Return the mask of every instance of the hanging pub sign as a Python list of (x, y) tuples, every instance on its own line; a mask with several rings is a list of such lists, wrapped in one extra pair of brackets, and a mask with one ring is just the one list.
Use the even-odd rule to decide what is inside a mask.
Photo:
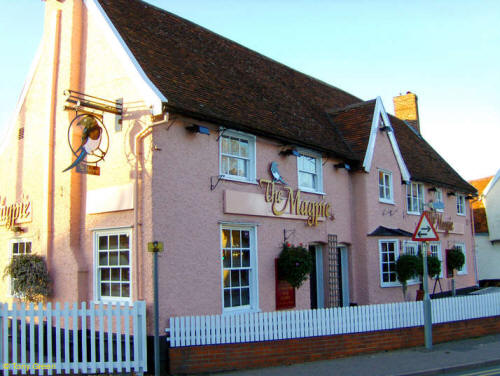
[(68, 144), (75, 158), (72, 164), (62, 171), (64, 172), (76, 168), (77, 172), (86, 174), (99, 175), (100, 171), (97, 164), (105, 158), (109, 145), (109, 140), (107, 131), (101, 119), (93, 114), (85, 113), (76, 116), (72, 121), (68, 129)]
[(15, 203), (8, 205), (6, 203), (6, 198), (0, 199), (0, 226), (4, 226), (8, 229), (11, 229), (17, 225), (24, 223), (32, 222), (32, 216), (31, 203), (27, 196), (23, 196), (21, 200)]

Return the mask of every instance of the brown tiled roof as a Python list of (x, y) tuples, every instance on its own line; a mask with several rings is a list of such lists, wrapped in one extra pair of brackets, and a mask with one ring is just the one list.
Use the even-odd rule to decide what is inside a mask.
[(487, 220), (486, 211), (484, 207), (480, 208), (478, 208), (473, 210), (474, 222), (474, 229), (476, 233), (488, 233), (488, 227)]
[(149, 78), (167, 98), (169, 110), (258, 134), (269, 135), (287, 142), (310, 146), (329, 153), (351, 159), (353, 155), (336, 131), (330, 124), (325, 112), (325, 108), (342, 107), (361, 101), (352, 95), (318, 80), (294, 70), (175, 15), (139, 0), (98, 0), (119, 33)]
[[(491, 176), (483, 178), (469, 181), (469, 183), (477, 189), (479, 197), (480, 196), (481, 196), (484, 190), (489, 183), (493, 177), (494, 176)], [(478, 199), (473, 201), (472, 204), (473, 209), (480, 208), (484, 208), (484, 204), (482, 199), (480, 198)]]
[(375, 109), (376, 100), (371, 100), (369, 101), (357, 103), (346, 107), (339, 110), (333, 111), (329, 114), (333, 124), (337, 127), (340, 133), (347, 142), (352, 150), (358, 155), (358, 159), (362, 160), (366, 152), (370, 135), (372, 121)]
[(471, 194), (475, 194), (476, 190), (455, 171), (425, 140), (425, 139), (402, 120), (394, 116), (389, 115), (400, 150), (406, 165), (410, 173), (412, 180), (434, 184), (439, 187), (443, 187), (463, 193)]
[[(294, 70), (182, 18), (140, 0), (98, 0), (109, 18), (148, 77), (168, 100), (167, 108), (171, 111), (217, 124), (275, 138), (285, 143), (303, 145), (359, 163), (364, 157), (369, 136), (375, 101), (363, 102), (351, 94)], [(393, 117), (396, 136), (404, 159), (413, 179), (472, 193), (474, 189), (457, 174), (431, 147), (402, 121)]]

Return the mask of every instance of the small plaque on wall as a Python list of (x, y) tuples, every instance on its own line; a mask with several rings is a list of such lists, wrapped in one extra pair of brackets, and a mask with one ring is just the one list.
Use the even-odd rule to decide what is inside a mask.
[(275, 259), (275, 267), (276, 289), (276, 310), (282, 310), (295, 308), (296, 304), (295, 299), (295, 289), (286, 281), (279, 279), (278, 274), (277, 259)]

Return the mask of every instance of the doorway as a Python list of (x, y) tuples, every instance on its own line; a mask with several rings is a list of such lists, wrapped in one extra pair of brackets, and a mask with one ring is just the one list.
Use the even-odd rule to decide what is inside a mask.
[(323, 247), (320, 245), (309, 245), (309, 251), (313, 259), (313, 263), (312, 270), (310, 276), (310, 291), (311, 309), (321, 308), (325, 308), (325, 297), (324, 278)]

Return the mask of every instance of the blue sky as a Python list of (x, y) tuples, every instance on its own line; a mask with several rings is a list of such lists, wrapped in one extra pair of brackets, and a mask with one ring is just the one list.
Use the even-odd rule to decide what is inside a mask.
[[(246, 1), (212, 0), (186, 0), (182, 1), (150, 0), (149, 2), (181, 16), (289, 66), (351, 93), (365, 100), (380, 96), (388, 112), (393, 112), (392, 97), (410, 90), (418, 95), (422, 135), (466, 180), (495, 174), (500, 165), (500, 0), (429, 0), (413, 1), (391, 0), (259, 0)], [(0, 135), (5, 132), (39, 42), (42, 30), (44, 2), (37, 0), (8, 1), (0, 15), (0, 43), (2, 54), (0, 61)]]

